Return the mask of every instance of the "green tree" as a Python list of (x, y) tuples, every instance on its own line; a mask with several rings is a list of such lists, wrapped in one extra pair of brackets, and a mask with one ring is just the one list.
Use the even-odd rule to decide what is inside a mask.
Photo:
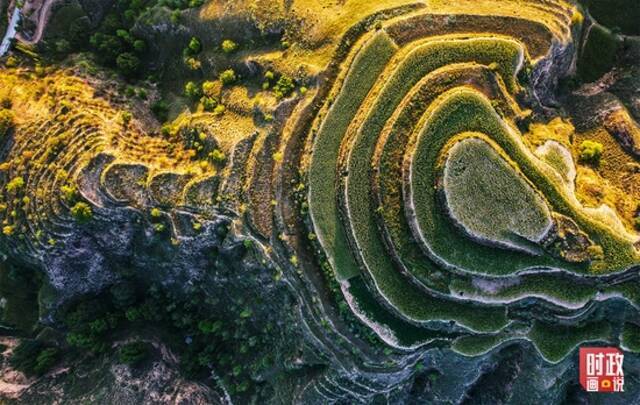
[(218, 149), (214, 149), (209, 155), (213, 162), (220, 164), (224, 163), (226, 159), (226, 157), (224, 153)]
[(219, 78), (223, 85), (229, 85), (235, 82), (237, 79), (236, 75), (233, 69), (228, 69), (224, 71), (219, 75)]
[(117, 36), (100, 33), (96, 33), (90, 37), (90, 42), (96, 51), (96, 55), (102, 60), (111, 64), (114, 63), (119, 55), (124, 52), (122, 41)]
[(14, 178), (6, 185), (6, 189), (9, 193), (13, 193), (24, 188), (25, 183), (23, 178), (18, 176)]
[(140, 363), (147, 357), (149, 353), (149, 349), (147, 344), (143, 342), (134, 342), (123, 345), (120, 349), (119, 352), (119, 359), (122, 363), (134, 366)]
[(193, 100), (196, 100), (201, 97), (201, 91), (200, 86), (198, 86), (195, 82), (191, 81), (190, 81), (185, 84), (184, 94), (188, 97)]
[(77, 202), (71, 209), (71, 214), (74, 219), (80, 223), (84, 223), (90, 220), (93, 216), (92, 208), (88, 204), (84, 202)]
[(192, 37), (187, 47), (187, 48), (186, 52), (191, 55), (195, 55), (199, 53), (202, 49), (202, 47), (201, 43), (199, 39), (195, 37)]
[(139, 58), (132, 53), (126, 52), (119, 55), (116, 60), (116, 64), (118, 68), (122, 73), (124, 75), (129, 77), (135, 75), (140, 67), (140, 62)]
[(212, 81), (206, 81), (202, 84), (202, 88), (203, 94), (209, 97), (215, 97), (219, 87), (216, 82)]
[(34, 372), (39, 375), (43, 374), (49, 370), (58, 360), (59, 350), (55, 348), (48, 348), (41, 351), (38, 355), (36, 359), (36, 363), (34, 367)]
[(204, 110), (208, 112), (212, 112), (214, 110), (218, 103), (216, 99), (211, 97), (203, 96), (200, 101)]
[(137, 53), (138, 52), (144, 52), (146, 49), (146, 44), (144, 40), (138, 39), (133, 42), (133, 46)]
[(28, 375), (41, 375), (50, 369), (57, 361), (59, 352), (57, 348), (47, 347), (42, 343), (36, 340), (23, 340), (14, 350), (10, 359), (10, 363), (12, 367), (23, 372)]
[(72, 48), (71, 49), (71, 44), (65, 39), (60, 39), (56, 41), (55, 41), (54, 45), (56, 53), (64, 54), (68, 53)]
[(236, 51), (238, 47), (237, 43), (229, 39), (226, 39), (222, 42), (221, 47), (224, 53), (228, 54), (232, 53)]
[(163, 122), (167, 120), (168, 118), (169, 107), (165, 100), (158, 100), (151, 105), (151, 110), (159, 121)]
[(581, 143), (580, 148), (580, 160), (589, 163), (597, 164), (600, 160), (604, 149), (601, 143), (589, 140), (586, 140)]
[(276, 84), (273, 89), (275, 95), (278, 99), (283, 98), (289, 95), (295, 88), (295, 84), (292, 78), (287, 75), (282, 75)]

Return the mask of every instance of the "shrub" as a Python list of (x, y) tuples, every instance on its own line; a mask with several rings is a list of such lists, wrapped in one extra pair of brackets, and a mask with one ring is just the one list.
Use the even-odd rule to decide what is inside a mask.
[(60, 54), (65, 54), (71, 51), (71, 44), (65, 39), (61, 39), (56, 41), (55, 40), (54, 47), (55, 51)]
[(18, 370), (23, 372), (28, 375), (41, 375), (50, 369), (56, 363), (58, 356), (58, 350), (55, 348), (47, 348), (42, 343), (35, 340), (24, 340), (17, 346), (12, 355), (10, 361), (11, 366)]
[(12, 111), (7, 109), (0, 109), (0, 137), (4, 137), (13, 126), (14, 122), (14, 115)]
[(136, 293), (135, 288), (132, 283), (123, 282), (118, 284), (113, 285), (110, 289), (111, 296), (113, 304), (118, 308), (127, 308), (134, 304), (136, 300)]
[(125, 364), (129, 365), (134, 366), (138, 364), (144, 360), (149, 354), (148, 345), (143, 342), (134, 342), (123, 345), (120, 349), (119, 354), (119, 361)]
[(73, 185), (63, 185), (61, 188), (61, 193), (62, 191), (63, 198), (66, 202), (71, 203), (77, 198), (77, 188)]
[(133, 46), (136, 52), (141, 52), (145, 51), (146, 47), (146, 43), (142, 40), (138, 39), (133, 42)]
[(129, 124), (131, 121), (133, 117), (133, 115), (128, 111), (123, 111), (121, 114), (121, 118), (122, 122), (125, 126)]
[(603, 146), (601, 143), (589, 140), (586, 140), (581, 143), (580, 148), (580, 160), (584, 162), (596, 164), (599, 163), (603, 150)]
[(202, 91), (205, 96), (210, 97), (215, 97), (219, 89), (219, 85), (216, 82), (212, 81), (205, 81), (202, 85)]
[(225, 162), (226, 158), (225, 154), (221, 151), (218, 149), (216, 149), (210, 153), (210, 158), (211, 158), (213, 162), (220, 164)]
[(184, 61), (185, 65), (191, 70), (196, 70), (200, 69), (202, 65), (200, 61), (197, 59), (193, 57), (186, 57)]
[(13, 178), (6, 186), (6, 190), (11, 193), (15, 192), (23, 188), (25, 184), (25, 183), (23, 178), (18, 176), (18, 177)]
[(210, 97), (205, 96), (200, 99), (200, 101), (204, 110), (209, 112), (213, 111), (218, 104), (216, 99), (211, 97)]
[(222, 42), (221, 47), (224, 53), (230, 54), (237, 50), (238, 46), (234, 41), (227, 39)]
[(36, 363), (34, 367), (34, 371), (37, 375), (43, 374), (51, 368), (56, 362), (58, 358), (59, 351), (55, 348), (47, 348), (40, 352), (36, 359)]
[(158, 100), (151, 105), (151, 110), (154, 114), (158, 120), (163, 122), (167, 120), (168, 116), (169, 108), (167, 103), (163, 100)]
[(214, 333), (221, 329), (223, 325), (222, 321), (219, 320), (215, 321), (205, 320), (203, 320), (198, 323), (198, 328), (204, 335)]
[(140, 61), (138, 57), (128, 51), (119, 55), (116, 60), (116, 64), (121, 73), (126, 76), (131, 76), (135, 75), (140, 67)]
[(171, 13), (170, 18), (170, 19), (173, 24), (178, 24), (180, 20), (181, 15), (181, 11), (179, 10), (175, 10)]
[(198, 99), (201, 95), (201, 90), (199, 86), (194, 82), (193, 81), (189, 81), (185, 86), (184, 93), (186, 96), (193, 100), (194, 100)]
[(91, 44), (94, 48), (99, 58), (103, 61), (113, 63), (116, 59), (124, 50), (121, 40), (117, 36), (100, 33), (97, 33), (91, 36), (90, 41)]
[(226, 111), (226, 107), (224, 105), (220, 104), (219, 104), (214, 108), (213, 113), (214, 115), (218, 116), (222, 115)]
[(194, 55), (198, 54), (201, 51), (202, 47), (201, 43), (199, 39), (195, 37), (192, 37), (185, 51), (187, 54)]
[(91, 207), (87, 203), (83, 202), (77, 202), (71, 209), (71, 214), (74, 219), (80, 223), (84, 223), (88, 221), (93, 217), (93, 213)]
[(219, 78), (223, 85), (228, 85), (234, 83), (237, 79), (236, 75), (233, 69), (229, 69), (224, 71), (219, 75)]
[(295, 87), (294, 82), (292, 78), (286, 75), (282, 75), (276, 84), (273, 89), (275, 95), (278, 99), (283, 98), (287, 96), (292, 92)]

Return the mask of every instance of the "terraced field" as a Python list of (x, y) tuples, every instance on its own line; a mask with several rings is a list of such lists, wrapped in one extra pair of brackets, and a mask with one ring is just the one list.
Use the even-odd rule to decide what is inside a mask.
[[(12, 99), (13, 108), (26, 112), (17, 117), (10, 156), (3, 165), (2, 179), (13, 185), (3, 188), (4, 248), (21, 253), (23, 260), (29, 263), (44, 262), (48, 271), (64, 276), (66, 266), (78, 266), (78, 271), (106, 275), (109, 260), (97, 252), (120, 255), (131, 248), (138, 226), (147, 239), (171, 241), (173, 245), (186, 244), (213, 232), (220, 220), (238, 210), (238, 201), (224, 195), (237, 195), (236, 183), (225, 180), (237, 165), (245, 166), (249, 138), (236, 140), (235, 148), (224, 150), (227, 159), (196, 158), (191, 143), (193, 135), (210, 151), (223, 148), (209, 126), (200, 126), (189, 121), (175, 121), (169, 130), (174, 141), (153, 133), (147, 133), (141, 121), (131, 119), (131, 114), (122, 107), (114, 108), (118, 101), (93, 97), (95, 89), (82, 79), (62, 70), (37, 85), (8, 71), (0, 79), (4, 91), (16, 94)], [(64, 286), (55, 279), (51, 281), (55, 288), (84, 289), (90, 285)], [(99, 230), (111, 235), (102, 240), (85, 237)], [(121, 221), (120, 228), (113, 228), (111, 223)]]
[[(521, 2), (518, 17), (490, 15), (488, 5), (474, 10), (464, 2), (430, 4), (432, 8), (385, 21), (355, 42), (310, 133), (307, 165), (310, 226), (354, 312), (372, 326), (387, 343), (406, 350), (439, 339), (434, 330), (447, 331), (439, 338), (452, 342), (454, 350), (468, 354), (484, 352), (511, 340), (529, 340), (549, 362), (562, 360), (583, 340), (609, 340), (617, 338), (604, 329), (583, 327), (578, 314), (601, 297), (622, 297), (636, 305), (633, 282), (605, 283), (601, 281), (625, 276), (640, 258), (634, 244), (638, 235), (625, 229), (617, 215), (582, 206), (574, 192), (575, 164), (567, 148), (551, 140), (536, 150), (524, 142), (518, 125), (552, 96), (548, 91), (554, 79), (567, 73), (570, 66), (560, 61), (576, 47), (572, 33), (579, 31), (582, 19), (577, 9), (563, 1)], [(545, 309), (544, 325), (525, 321), (510, 310), (531, 297)], [(565, 327), (557, 332), (548, 323), (561, 318)], [(408, 338), (400, 320), (417, 328)], [(372, 299), (381, 304), (388, 314), (370, 308)]]

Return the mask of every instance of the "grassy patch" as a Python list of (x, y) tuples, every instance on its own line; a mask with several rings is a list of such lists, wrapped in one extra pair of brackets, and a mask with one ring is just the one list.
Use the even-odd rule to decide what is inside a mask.
[(536, 154), (544, 161), (552, 167), (562, 178), (568, 187), (573, 187), (573, 183), (575, 179), (576, 173), (575, 166), (571, 154), (563, 145), (556, 141), (548, 141), (536, 150)]
[(564, 358), (580, 343), (592, 341), (608, 341), (611, 333), (611, 325), (606, 321), (600, 321), (578, 326), (567, 326), (555, 325), (540, 322), (536, 322), (529, 333), (529, 337), (539, 350), (546, 360), (556, 363), (560, 361)]
[(449, 150), (443, 173), (443, 185), (447, 208), (451, 216), (471, 236), (486, 242), (525, 251), (536, 250), (530, 242), (537, 243), (543, 238), (551, 225), (551, 216), (545, 201), (526, 182), (487, 142), (478, 138), (467, 138), (458, 142)]
[(372, 321), (382, 326), (392, 333), (398, 344), (404, 347), (409, 347), (416, 346), (436, 339), (448, 337), (445, 332), (439, 332), (421, 328), (400, 319), (395, 316), (386, 308), (381, 305), (374, 297), (368, 289), (362, 277), (354, 277), (349, 280), (349, 284), (348, 291), (361, 313)]
[(621, 342), (625, 349), (634, 352), (640, 352), (640, 326), (632, 323), (625, 323), (623, 329)]
[(454, 351), (467, 356), (477, 356), (486, 353), (494, 348), (504, 341), (506, 337), (501, 334), (496, 334), (494, 335), (472, 335), (460, 337), (453, 342), (451, 347)]
[(563, 276), (557, 273), (524, 274), (517, 283), (485, 283), (492, 288), (481, 288), (467, 279), (454, 279), (451, 284), (451, 289), (464, 297), (501, 301), (509, 301), (531, 296), (544, 297), (551, 300), (563, 301), (575, 304), (581, 304), (592, 298), (596, 292), (595, 286), (587, 283), (578, 283), (571, 277)]

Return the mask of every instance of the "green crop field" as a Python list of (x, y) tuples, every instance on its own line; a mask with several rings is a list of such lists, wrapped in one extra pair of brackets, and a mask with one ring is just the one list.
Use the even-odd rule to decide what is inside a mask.
[(442, 184), (446, 207), (453, 219), (460, 226), (473, 238), (477, 238), (489, 244), (495, 243), (510, 248), (536, 254), (537, 250), (531, 247), (531, 242), (537, 243), (547, 235), (552, 225), (550, 213), (545, 201), (521, 177), (486, 141), (470, 136), (459, 141), (449, 150), (443, 172)]
[(394, 45), (386, 34), (382, 33), (375, 36), (365, 47), (354, 62), (340, 92), (318, 132), (309, 173), (310, 206), (316, 229), (325, 249), (329, 252), (339, 279), (347, 279), (359, 272), (350, 252), (344, 231), (338, 216), (335, 186), (337, 180), (335, 167), (342, 136), (346, 131), (351, 119), (394, 51)]

